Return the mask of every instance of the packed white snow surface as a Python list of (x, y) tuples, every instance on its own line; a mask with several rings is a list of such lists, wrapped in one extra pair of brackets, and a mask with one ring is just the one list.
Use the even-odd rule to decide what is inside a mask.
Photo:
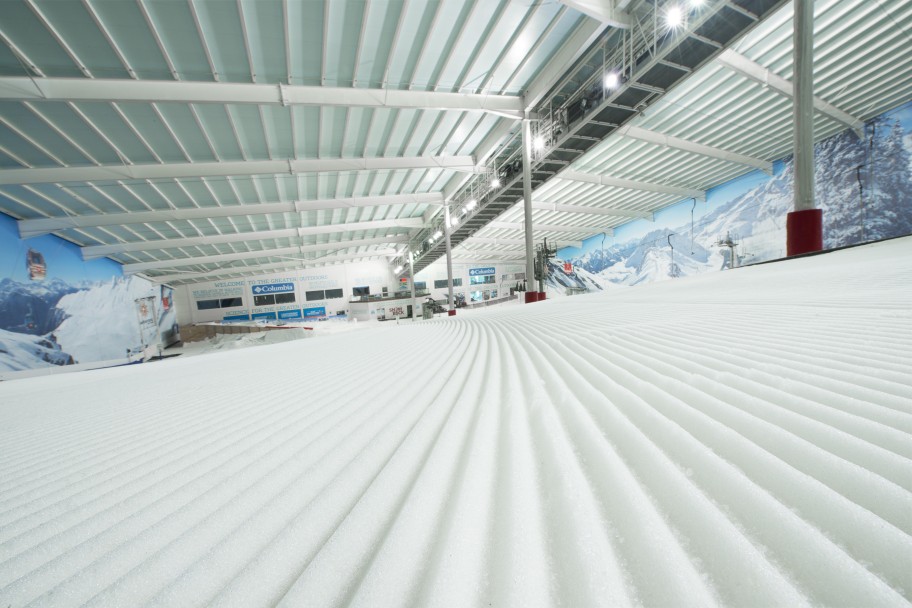
[(908, 238), (802, 259), (527, 305), (499, 307), (427, 322), (379, 325), (378, 329), (140, 365), (0, 383), (0, 605), (7, 606), (609, 606), (907, 606), (912, 595), (912, 241)]
[(218, 351), (244, 348), (274, 344), (312, 337), (312, 332), (301, 327), (290, 327), (279, 330), (266, 331), (244, 334), (219, 334), (211, 338), (185, 344), (181, 347), (168, 350), (169, 354), (193, 355), (206, 354)]

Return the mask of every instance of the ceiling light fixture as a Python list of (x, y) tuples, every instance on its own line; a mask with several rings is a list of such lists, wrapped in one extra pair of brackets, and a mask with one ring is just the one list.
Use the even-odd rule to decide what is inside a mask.
[(604, 79), (604, 84), (605, 88), (610, 90), (615, 89), (620, 85), (620, 78), (616, 71), (612, 71), (607, 73)]
[(467, 203), (466, 207), (469, 211), (473, 209), (477, 206), (477, 201), (476, 199), (472, 199)]
[(543, 137), (539, 135), (535, 137), (533, 141), (533, 145), (536, 150), (543, 150), (545, 146), (545, 142)]
[(666, 26), (670, 29), (675, 29), (683, 25), (683, 13), (681, 9), (676, 3), (666, 8), (665, 17)]
[(399, 274), (403, 269), (403, 267), (404, 266), (400, 265), (396, 267), (394, 271), (395, 274)]
[(500, 187), (501, 185), (500, 179), (496, 177), (492, 180), (491, 185), (492, 189), (496, 189)]
[(436, 239), (440, 238), (443, 234), (441, 230), (437, 230), (434, 234), (432, 238), (435, 239)]

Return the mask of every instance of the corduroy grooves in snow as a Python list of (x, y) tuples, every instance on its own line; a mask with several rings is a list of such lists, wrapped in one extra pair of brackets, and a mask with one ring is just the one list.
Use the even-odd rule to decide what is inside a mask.
[(510, 305), (448, 318), (137, 366), (5, 382), (0, 389), (0, 606), (25, 606), (696, 606), (909, 605), (912, 581), (912, 240), (905, 238), (824, 255), (530, 305)]

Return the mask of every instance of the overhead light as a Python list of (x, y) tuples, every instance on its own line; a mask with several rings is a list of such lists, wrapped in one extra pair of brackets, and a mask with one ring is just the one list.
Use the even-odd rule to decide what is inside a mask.
[(464, 215), (466, 215), (468, 212), (467, 208), (463, 207), (461, 210), (461, 214)]
[(499, 178), (495, 177), (492, 181), (490, 186), (494, 189), (499, 188), (501, 185)]
[(681, 9), (676, 3), (666, 8), (665, 17), (666, 26), (670, 29), (675, 29), (679, 27), (683, 24), (684, 15)]
[(432, 237), (427, 241), (431, 244), (433, 244), (435, 242), (435, 238), (433, 237)]
[(470, 210), (474, 209), (477, 205), (477, 201), (476, 199), (472, 199), (466, 204), (466, 209)]
[(533, 143), (534, 149), (539, 150), (543, 150), (545, 146), (545, 142), (543, 137), (539, 135), (534, 138)]
[(604, 85), (606, 89), (616, 89), (620, 84), (620, 78), (617, 72), (612, 71), (607, 73), (604, 80)]
[(396, 267), (394, 271), (394, 274), (398, 274), (399, 273), (403, 270), (403, 266), (401, 265), (400, 265)]
[(701, 7), (704, 3), (704, 0), (690, 0), (690, 6), (693, 8), (697, 8)]
[(438, 230), (434, 233), (434, 234), (432, 238), (434, 239), (438, 239), (439, 238), (443, 235), (442, 231)]
[(459, 221), (455, 218), (451, 218), (450, 222), (450, 226), (452, 227), (456, 227), (458, 225)]

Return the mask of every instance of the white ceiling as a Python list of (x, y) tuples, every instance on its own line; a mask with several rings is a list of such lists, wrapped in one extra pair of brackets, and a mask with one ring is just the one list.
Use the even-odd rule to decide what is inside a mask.
[[(544, 118), (548, 109), (570, 104), (581, 77), (600, 79), (600, 58), (618, 39), (618, 29), (560, 3), (517, 0), (372, 0), (337, 2), (286, 0), (137, 0), (133, 2), (8, 0), (0, 14), (0, 211), (19, 219), (23, 236), (53, 232), (83, 247), (85, 258), (106, 255), (153, 279), (178, 283), (367, 258), (394, 257), (435, 227), (443, 200), (463, 201), (467, 186), (516, 141), (518, 118), (527, 109)], [(653, 94), (633, 118), (573, 162), (569, 169), (610, 182), (652, 187), (623, 188), (550, 177), (535, 189), (535, 234), (574, 242), (654, 211), (754, 168), (730, 158), (747, 156), (766, 164), (790, 152), (790, 100), (769, 83), (791, 77), (791, 11), (788, 2), (736, 43), (664, 94)], [(901, 0), (817, 0), (814, 85), (821, 101), (863, 121), (912, 97), (912, 4)], [(491, 226), (478, 230), (457, 249), (487, 252), (521, 251), (521, 230)], [(613, 16), (630, 15), (634, 32), (651, 31), (652, 1), (609, 3)], [(643, 140), (658, 134), (725, 151), (728, 161)], [(846, 127), (845, 123), (819, 112), (815, 136), (824, 137)], [(707, 0), (705, 11), (749, 9), (753, 0)], [(502, 227), (522, 221), (521, 205), (496, 218)], [(733, 60), (760, 72), (768, 86), (729, 66)]]

